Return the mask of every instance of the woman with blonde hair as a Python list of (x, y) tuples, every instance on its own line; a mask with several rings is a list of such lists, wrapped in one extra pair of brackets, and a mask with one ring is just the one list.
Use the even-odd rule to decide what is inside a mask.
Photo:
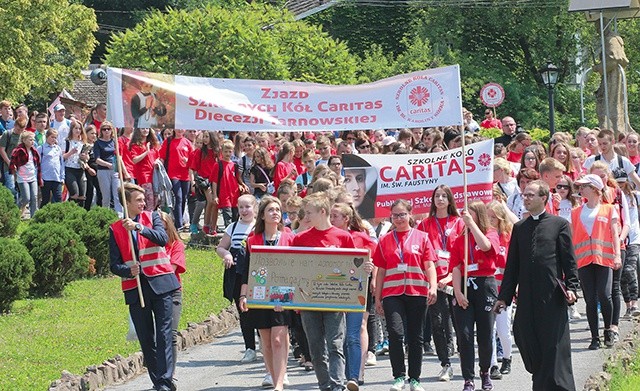
[(531, 136), (527, 133), (518, 133), (513, 140), (508, 146), (507, 148), (509, 152), (506, 159), (510, 162), (515, 163), (519, 163), (521, 160), (524, 152), (531, 144), (532, 140)]
[(573, 162), (570, 156), (571, 151), (571, 147), (567, 144), (563, 142), (556, 142), (551, 148), (550, 152), (550, 156), (554, 158), (566, 167), (563, 174), (567, 176), (572, 180), (574, 180), (578, 178), (580, 171), (574, 167)]
[(512, 175), (512, 168), (510, 163), (506, 159), (500, 158), (494, 159), (493, 178), (495, 184), (504, 195), (506, 200), (516, 191), (518, 191), (517, 181)]
[(269, 173), (273, 170), (274, 164), (270, 154), (265, 148), (260, 147), (255, 150), (253, 158), (253, 165), (250, 170), (249, 181), (250, 185), (254, 190), (254, 196), (259, 200), (265, 195), (274, 195), (275, 193), (272, 177)]
[(80, 156), (84, 148), (86, 141), (86, 136), (85, 131), (79, 121), (71, 120), (70, 127), (68, 135), (65, 141), (65, 145), (60, 147), (64, 150), (63, 156), (65, 163), (65, 184), (69, 194), (69, 198), (80, 205), (84, 205), (86, 186), (84, 175), (84, 170), (81, 166)]

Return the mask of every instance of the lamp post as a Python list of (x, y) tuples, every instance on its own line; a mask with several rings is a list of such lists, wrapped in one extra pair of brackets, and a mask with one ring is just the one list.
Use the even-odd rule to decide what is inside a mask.
[(544, 84), (548, 90), (549, 112), (549, 123), (550, 137), (554, 134), (555, 129), (554, 108), (554, 88), (558, 81), (559, 69), (548, 60), (546, 66), (539, 71), (541, 75)]

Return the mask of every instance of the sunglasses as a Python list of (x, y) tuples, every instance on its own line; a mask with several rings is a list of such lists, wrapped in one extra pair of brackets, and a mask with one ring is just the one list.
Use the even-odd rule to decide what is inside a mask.
[(571, 189), (569, 185), (565, 185), (557, 184), (556, 187), (556, 189), (567, 190)]
[(370, 148), (370, 145), (368, 144), (366, 145), (362, 145), (357, 148), (361, 149), (366, 149)]

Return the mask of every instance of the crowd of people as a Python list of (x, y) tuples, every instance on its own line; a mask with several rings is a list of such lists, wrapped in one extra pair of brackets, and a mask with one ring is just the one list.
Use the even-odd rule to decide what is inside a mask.
[[(43, 204), (68, 200), (89, 208), (98, 204), (130, 217), (111, 226), (112, 271), (119, 276), (155, 389), (174, 390), (175, 335), (181, 307), (180, 274), (185, 271), (184, 246), (175, 246), (178, 230), (222, 236), (217, 251), (225, 267), (223, 295), (237, 305), (245, 348), (241, 363), (256, 361), (256, 329), (266, 370), (262, 386), (279, 391), (289, 384), (286, 365), (291, 349), (306, 370), (315, 372), (320, 390), (358, 390), (364, 383), (365, 365), (376, 365), (376, 355), (389, 353), (392, 368), (390, 389), (420, 391), (422, 354), (436, 354), (442, 367), (437, 379), (449, 382), (455, 374), (450, 359), (458, 353), (465, 391), (474, 390), (476, 347), (482, 390), (492, 390), (492, 382), (511, 372), (513, 332), (527, 368), (534, 376), (534, 389), (575, 389), (566, 342), (567, 320), (581, 317), (574, 304), (576, 291), (581, 290), (591, 334), (589, 350), (615, 344), (621, 319), (640, 315), (637, 303), (640, 242), (638, 196), (640, 156), (637, 133), (617, 135), (606, 129), (579, 128), (575, 133), (555, 132), (547, 145), (535, 140), (509, 116), (498, 120), (490, 109), (479, 125), (465, 109), (465, 125), (460, 127), (331, 132), (248, 133), (142, 128), (117, 129), (105, 119), (105, 105), (97, 105), (88, 118), (67, 118), (63, 104), (55, 105), (53, 118), (0, 101), (0, 156), (3, 160), (2, 181), (31, 216)], [(364, 197), (361, 178), (345, 175), (341, 159), (344, 154), (422, 154), (450, 149), (485, 139), (476, 131), (485, 127), (500, 127), (503, 134), (494, 140), (493, 202), (470, 202), (466, 210), (458, 210), (451, 190), (445, 184), (425, 192), (431, 201), (429, 214), (413, 215), (411, 202), (399, 199), (392, 204), (388, 218), (363, 219), (353, 205)], [(251, 247), (255, 245), (366, 248), (371, 250), (369, 293), (365, 313), (320, 312), (247, 309), (246, 301)], [(532, 339), (539, 329), (517, 324), (536, 300), (513, 300), (516, 286), (552, 292), (563, 287), (556, 324), (556, 356), (542, 360), (548, 352)], [(516, 259), (536, 255), (536, 246), (549, 246), (552, 240), (564, 243), (552, 263), (546, 258), (549, 280), (524, 282)], [(548, 241), (527, 221), (562, 227)], [(525, 243), (512, 244), (512, 234), (533, 229)], [(128, 247), (126, 233), (131, 231), (140, 265)], [(120, 199), (120, 180), (126, 181), (125, 201)], [(546, 309), (535, 308), (528, 317)]]

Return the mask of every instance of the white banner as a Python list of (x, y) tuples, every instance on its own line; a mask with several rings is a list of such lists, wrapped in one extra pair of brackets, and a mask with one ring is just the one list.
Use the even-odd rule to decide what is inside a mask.
[(467, 182), (467, 192), (466, 196), (469, 201), (480, 200), (487, 202), (492, 200), (493, 166), (493, 139), (466, 145), (464, 163), (462, 157), (462, 149), (458, 148), (438, 153), (407, 155), (371, 155), (365, 154), (353, 155), (349, 154), (343, 155), (344, 183), (347, 191), (353, 195), (355, 206), (363, 218), (382, 217), (389, 216), (392, 203), (398, 199), (404, 199), (412, 203), (414, 215), (429, 212), (433, 190), (441, 184), (451, 187), (458, 209), (464, 208), (463, 173), (463, 164), (466, 168)]
[(162, 127), (188, 129), (233, 131), (312, 131), (404, 128), (458, 125), (463, 124), (459, 66), (455, 65), (401, 75), (362, 85), (329, 85), (295, 82), (205, 78), (159, 74), (108, 67), (108, 119), (118, 127)]

